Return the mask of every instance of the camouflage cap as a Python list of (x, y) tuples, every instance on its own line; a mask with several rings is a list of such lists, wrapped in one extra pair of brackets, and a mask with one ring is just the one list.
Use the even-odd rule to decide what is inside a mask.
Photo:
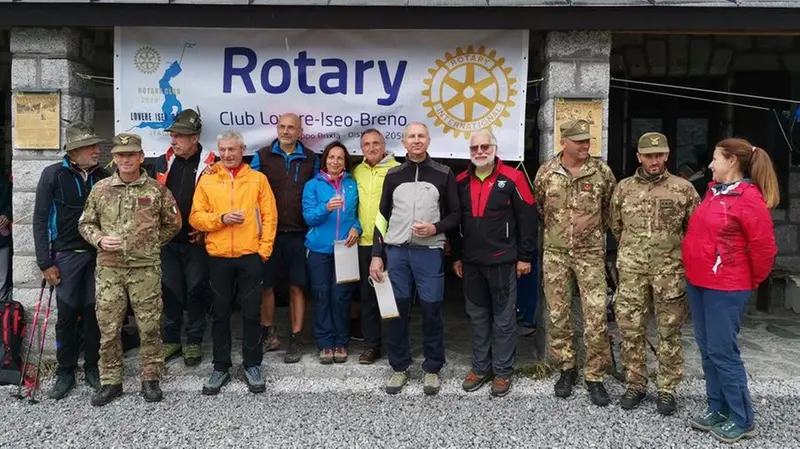
[(71, 151), (80, 148), (97, 144), (104, 140), (96, 136), (92, 127), (83, 122), (73, 122), (65, 129), (65, 138), (64, 151)]
[(202, 123), (199, 113), (192, 109), (185, 109), (178, 115), (172, 125), (165, 130), (168, 132), (173, 132), (178, 134), (191, 135), (201, 133)]
[(669, 148), (667, 139), (663, 134), (655, 132), (648, 132), (641, 136), (638, 142), (638, 152), (641, 154), (669, 153)]
[(560, 130), (562, 138), (567, 138), (573, 141), (582, 141), (591, 139), (590, 132), (590, 124), (587, 120), (579, 119), (577, 120), (572, 120), (565, 122), (560, 125)]
[(142, 141), (140, 135), (134, 134), (122, 133), (114, 137), (112, 141), (113, 145), (114, 145), (111, 151), (112, 154), (119, 153), (129, 153), (142, 152)]

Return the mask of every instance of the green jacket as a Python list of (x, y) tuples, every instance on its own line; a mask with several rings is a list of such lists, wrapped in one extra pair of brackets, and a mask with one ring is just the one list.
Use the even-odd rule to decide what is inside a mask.
[(386, 175), (391, 168), (401, 164), (395, 160), (393, 154), (387, 154), (387, 156), (374, 167), (369, 166), (365, 161), (354, 168), (353, 174), (358, 186), (359, 201), (358, 210), (358, 218), (363, 230), (359, 240), (359, 246), (372, 246), (375, 223), (379, 208), (383, 185)]

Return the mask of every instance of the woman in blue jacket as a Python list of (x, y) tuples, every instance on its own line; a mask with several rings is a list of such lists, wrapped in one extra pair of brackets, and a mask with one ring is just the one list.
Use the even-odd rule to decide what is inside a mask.
[(336, 284), (334, 257), (334, 241), (345, 240), (348, 247), (356, 244), (362, 230), (357, 217), (358, 205), (358, 191), (356, 181), (351, 175), (352, 165), (350, 157), (344, 145), (339, 142), (333, 142), (326, 147), (321, 157), (321, 170), (304, 187), (302, 203), (304, 218), (309, 227), (304, 244), (308, 251), (307, 263), (311, 291), (315, 309), (315, 336), (320, 354), (320, 362), (324, 364), (341, 363), (347, 361), (347, 350), (350, 340), (349, 330), (350, 322), (350, 300), (357, 283)]

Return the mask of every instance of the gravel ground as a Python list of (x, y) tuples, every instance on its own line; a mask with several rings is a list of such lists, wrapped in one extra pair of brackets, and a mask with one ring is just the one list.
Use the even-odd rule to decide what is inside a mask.
[(704, 408), (704, 386), (700, 379), (685, 380), (679, 391), (679, 412), (667, 419), (656, 414), (653, 392), (642, 407), (629, 413), (621, 410), (616, 402), (623, 389), (615, 380), (605, 381), (614, 401), (608, 408), (594, 407), (581, 387), (569, 400), (558, 400), (551, 395), (553, 382), (517, 379), (509, 396), (497, 399), (488, 395), (488, 386), (475, 393), (467, 394), (460, 389), (460, 379), (446, 379), (439, 397), (424, 397), (420, 379), (414, 378), (399, 396), (389, 396), (381, 391), (383, 378), (317, 379), (278, 378), (269, 380), (266, 394), (250, 395), (240, 378), (233, 381), (216, 397), (201, 396), (202, 377), (186, 375), (164, 380), (165, 400), (158, 404), (147, 404), (139, 396), (135, 379), (125, 380), (126, 396), (103, 408), (89, 406), (90, 391), (82, 385), (63, 401), (46, 400), (35, 405), (12, 398), (13, 387), (0, 387), (0, 423), (18, 422), (17, 426), (0, 425), (0, 447), (117, 448), (296, 447), (418, 448), (422, 447), (675, 448), (754, 447), (763, 448), (800, 448), (800, 437), (794, 430), (800, 416), (800, 378), (751, 380), (750, 386), (755, 403), (758, 438), (730, 446), (718, 443), (708, 435), (688, 429), (688, 417)]

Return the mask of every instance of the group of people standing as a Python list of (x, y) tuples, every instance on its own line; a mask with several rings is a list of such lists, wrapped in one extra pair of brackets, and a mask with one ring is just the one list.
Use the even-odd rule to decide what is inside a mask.
[[(516, 279), (530, 272), (537, 245), (537, 214), (543, 230), (543, 284), (547, 303), (549, 347), (561, 373), (554, 387), (556, 397), (569, 397), (578, 379), (571, 318), (572, 282), (576, 281), (581, 300), (586, 358), (583, 376), (592, 402), (603, 407), (611, 401), (602, 383), (611, 359), (606, 318), (605, 234), (610, 231), (619, 243), (619, 284), (613, 305), (622, 335), (622, 356), (628, 388), (619, 401), (624, 410), (638, 406), (646, 397), (645, 330), (651, 296), (659, 335), (658, 412), (673, 414), (683, 365), (680, 332), (690, 309), (707, 382), (708, 412), (691, 423), (729, 442), (752, 435), (754, 417), (735, 337), (750, 294), (770, 273), (776, 251), (770, 211), (778, 202), (777, 180), (767, 153), (742, 139), (727, 139), (716, 145), (710, 167), (715, 178), (702, 202), (691, 184), (665, 170), (670, 150), (665, 135), (650, 132), (640, 137), (637, 156), (641, 164), (633, 176), (618, 182), (605, 162), (589, 156), (591, 123), (576, 119), (561, 124), (561, 152), (540, 167), (532, 186), (524, 174), (499, 160), (497, 138), (487, 129), (472, 133), (469, 140), (470, 168), (458, 175), (429, 156), (430, 136), (426, 124), (412, 121), (404, 131), (405, 162), (396, 161), (377, 128), (361, 133), (362, 162), (354, 167), (349, 150), (340, 142), (329, 143), (319, 156), (298, 140), (303, 130), (298, 115), (281, 115), (274, 142), (256, 151), (250, 165), (244, 162), (246, 146), (240, 133), (231, 130), (217, 136), (216, 152), (205, 150), (199, 142), (202, 125), (198, 112), (184, 110), (169, 129), (172, 145), (147, 174), (139, 136), (131, 134), (116, 135), (112, 152), (117, 169), (112, 175), (98, 166), (100, 139), (82, 122), (67, 128), (64, 160), (44, 170), (37, 190), (34, 226), (37, 261), (47, 281), (56, 286), (58, 310), (57, 336), (58, 380), (49, 395), (59, 400), (72, 390), (79, 352), (78, 325), (82, 328), (85, 381), (97, 390), (91, 403), (102, 406), (122, 394), (122, 354), (119, 334), (130, 301), (142, 339), (142, 394), (148, 402), (162, 399), (159, 382), (164, 362), (182, 356), (186, 365), (199, 365), (207, 312), (212, 316), (213, 370), (202, 391), (214, 395), (231, 379), (231, 308), (239, 302), (243, 321), (242, 356), (246, 384), (254, 394), (266, 390), (260, 368), (264, 352), (282, 347), (274, 323), (276, 280), (286, 278), (289, 284), (291, 333), (283, 361), (293, 364), (301, 359), (306, 286), (314, 308), (314, 333), (321, 364), (346, 362), (350, 343), (350, 302), (359, 289), (364, 347), (358, 363), (371, 364), (382, 355), (384, 343), (392, 372), (385, 391), (398, 394), (406, 384), (411, 361), (409, 315), (415, 295), (422, 311), (424, 392), (430, 395), (440, 392), (439, 373), (445, 362), (442, 304), (444, 297), (444, 249), (449, 240), (454, 272), (461, 278), (472, 332), (472, 368), (463, 380), (463, 389), (474, 392), (490, 381), (493, 396), (509, 393), (516, 351)], [(337, 282), (334, 245), (357, 246), (360, 274), (358, 282)], [(373, 285), (388, 280), (393, 288), (399, 318), (382, 320)]]

